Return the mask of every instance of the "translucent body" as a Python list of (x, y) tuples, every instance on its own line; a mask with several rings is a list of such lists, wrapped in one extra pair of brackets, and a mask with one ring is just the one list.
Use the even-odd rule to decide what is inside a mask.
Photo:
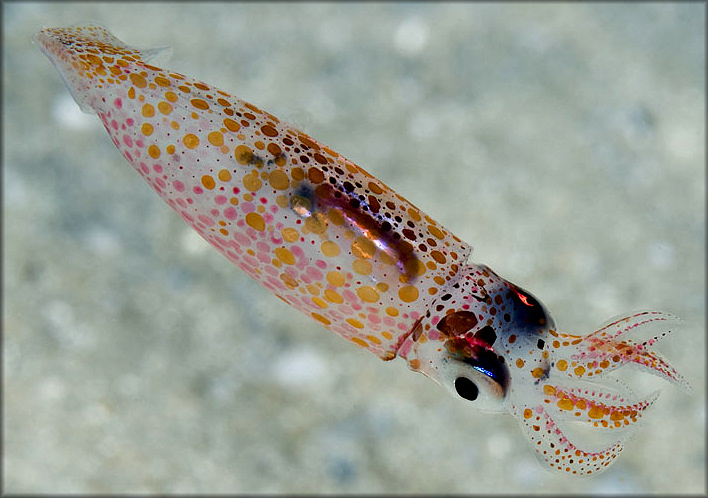
[(629, 428), (656, 397), (640, 400), (618, 383), (602, 386), (589, 381), (630, 362), (685, 386), (679, 375), (649, 348), (657, 338), (634, 344), (622, 335), (644, 324), (667, 320), (669, 315), (652, 312), (637, 314), (584, 337), (559, 333), (545, 308), (529, 293), (508, 282), (483, 265), (467, 264), (472, 248), (370, 174), (322, 144), (254, 106), (198, 80), (154, 66), (147, 61), (155, 54), (129, 47), (99, 26), (41, 30), (36, 39), (55, 66), (83, 110), (97, 113), (117, 148), (156, 192), (214, 247), (273, 293), (334, 332), (388, 361), (400, 355), (409, 365), (481, 409), (515, 414), (541, 460), (552, 468), (581, 475), (605, 469), (622, 448), (620, 442), (582, 451), (572, 440), (570, 423), (580, 422), (600, 430)]

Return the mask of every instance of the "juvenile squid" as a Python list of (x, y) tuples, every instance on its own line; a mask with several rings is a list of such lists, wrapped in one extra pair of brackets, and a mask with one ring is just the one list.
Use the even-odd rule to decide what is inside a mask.
[[(278, 297), (346, 339), (387, 361), (401, 356), (412, 370), (420, 372), (479, 409), (513, 414), (542, 463), (551, 468), (578, 476), (603, 471), (616, 459), (629, 432), (656, 399), (657, 392), (642, 399), (608, 373), (625, 365), (635, 365), (689, 390), (687, 382), (653, 349), (656, 342), (668, 333), (672, 315), (648, 310), (616, 320), (585, 336), (559, 332), (547, 310), (532, 294), (497, 275), (487, 266), (467, 262), (473, 248), (367, 172), (324, 145), (255, 106), (196, 79), (151, 65), (157, 51), (142, 51), (127, 45), (99, 25), (43, 29), (35, 36), (40, 48), (56, 67), (82, 111), (97, 114), (115, 144), (131, 165), (180, 216), (227, 258)], [(606, 440), (602, 444), (581, 443), (585, 433), (601, 433)], [(641, 336), (658, 328), (660, 335)]]

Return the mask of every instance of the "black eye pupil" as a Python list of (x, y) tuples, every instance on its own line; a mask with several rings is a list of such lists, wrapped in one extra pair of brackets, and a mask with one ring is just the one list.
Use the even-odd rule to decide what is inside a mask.
[(476, 400), (479, 392), (477, 386), (470, 380), (465, 377), (458, 377), (455, 381), (455, 388), (458, 394), (463, 398), (472, 401)]

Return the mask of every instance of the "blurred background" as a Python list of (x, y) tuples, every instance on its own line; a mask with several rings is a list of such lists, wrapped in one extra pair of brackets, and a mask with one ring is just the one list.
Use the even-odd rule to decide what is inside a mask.
[[(9, 493), (234, 492), (705, 493), (705, 4), (319, 3), (21, 3), (3, 3), (3, 376), (4, 492)], [(640, 393), (663, 387), (663, 394), (614, 467), (595, 478), (571, 478), (542, 470), (511, 415), (479, 413), (397, 360), (386, 363), (342, 340), (272, 296), (199, 239), (124, 161), (94, 116), (81, 114), (57, 73), (31, 39), (41, 27), (65, 26), (88, 21), (100, 22), (129, 44), (144, 48), (171, 45), (174, 54), (166, 67), (211, 83), (296, 125), (374, 174), (476, 248), (472, 258), (535, 294), (552, 311), (559, 329), (587, 334), (611, 317), (639, 309), (660, 309), (683, 317), (683, 326), (659, 348), (695, 387), (691, 396), (647, 374), (631, 373), (630, 380)]]

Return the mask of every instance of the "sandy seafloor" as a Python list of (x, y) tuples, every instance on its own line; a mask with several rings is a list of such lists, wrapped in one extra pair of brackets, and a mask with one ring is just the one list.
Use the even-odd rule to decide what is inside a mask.
[[(3, 376), (4, 492), (106, 492), (551, 493), (705, 493), (705, 4), (277, 4), (5, 3), (4, 7), (3, 72)], [(561, 330), (588, 333), (610, 317), (637, 309), (662, 309), (683, 317), (683, 327), (659, 348), (695, 387), (691, 397), (653, 376), (633, 372), (629, 380), (641, 393), (663, 387), (662, 396), (615, 466), (601, 476), (579, 479), (543, 471), (509, 415), (480, 413), (396, 360), (387, 364), (330, 333), (269, 294), (204, 243), (148, 187), (118, 153), (96, 118), (78, 112), (60, 78), (30, 38), (43, 26), (62, 26), (88, 20), (100, 21), (126, 42), (140, 47), (173, 46), (168, 67), (216, 85), (296, 125), (370, 171), (475, 247), (473, 258), (534, 293), (551, 310)]]

